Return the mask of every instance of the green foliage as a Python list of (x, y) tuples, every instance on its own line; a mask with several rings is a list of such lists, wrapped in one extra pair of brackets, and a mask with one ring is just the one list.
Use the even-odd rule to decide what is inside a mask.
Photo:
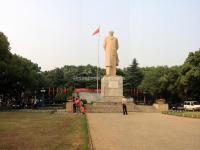
[(168, 100), (169, 101), (173, 101), (173, 98), (177, 100), (178, 100), (177, 90), (177, 85), (180, 72), (180, 67), (176, 66), (170, 68), (166, 66), (161, 66), (159, 67), (151, 67), (143, 68), (144, 76), (144, 78), (139, 87), (141, 90), (146, 91), (152, 95), (153, 96), (159, 98), (164, 98)]
[(5, 33), (0, 32), (0, 61), (7, 62), (11, 54), (9, 50), (10, 50), (10, 45), (7, 38), (4, 34)]
[(200, 96), (200, 87), (199, 89), (200, 81), (200, 48), (198, 51), (189, 53), (188, 57), (187, 58), (181, 68), (181, 75), (179, 81), (180, 81), (179, 86), (179, 91), (182, 95), (183, 97), (196, 99), (199, 100)]
[(39, 86), (40, 82), (37, 81), (40, 79), (38, 72), (40, 72), (40, 69), (37, 64), (33, 63), (29, 60), (20, 56), (16, 55), (12, 55), (9, 50), (10, 50), (9, 43), (7, 40), (7, 38), (4, 34), (0, 32), (0, 80), (1, 80), (0, 85), (0, 94), (3, 94), (3, 96), (16, 97), (20, 97), (21, 93), (28, 89), (31, 90)]
[(12, 56), (8, 64), (7, 63), (6, 73), (6, 77), (3, 87), (4, 85), (5, 90), (13, 92), (16, 94), (16, 93), (20, 93), (24, 91), (26, 89), (33, 89), (39, 86), (38, 85), (37, 79), (40, 77), (38, 77), (38, 73), (40, 70), (40, 69), (37, 65), (26, 59), (16, 55), (12, 55)]
[(129, 95), (129, 93), (130, 89), (137, 88), (139, 84), (140, 84), (143, 79), (143, 74), (141, 70), (138, 66), (137, 60), (134, 57), (132, 64), (128, 67), (124, 69), (124, 74), (125, 78), (124, 83), (124, 93), (125, 95)]
[(56, 104), (57, 103), (61, 103), (66, 102), (67, 98), (67, 94), (65, 93), (57, 93), (55, 97)]
[(67, 97), (71, 97), (73, 92), (73, 87), (69, 87), (67, 93), (66, 97), (67, 95)]
[(118, 75), (124, 77), (125, 75), (125, 73), (123, 69), (117, 68), (116, 73)]
[(66, 93), (62, 92), (56, 94), (55, 99), (56, 103), (61, 103), (66, 102), (68, 97), (71, 97), (73, 92), (73, 88), (71, 87), (69, 87), (67, 92)]
[[(96, 88), (96, 84), (97, 68), (98, 67), (90, 65), (84, 66), (78, 66), (70, 65), (72, 66), (65, 65), (65, 66), (61, 68), (57, 68), (53, 70), (44, 72), (43, 74), (45, 75), (49, 86), (52, 87), (68, 87), (66, 88), (73, 86), (73, 87), (86, 88)], [(105, 70), (100, 68), (99, 69), (99, 75), (101, 78), (104, 74)], [(99, 81), (99, 86), (100, 84), (100, 79)]]
[(10, 50), (9, 52), (10, 48), (9, 45), (10, 45), (8, 41), (6, 35), (5, 37), (4, 33), (0, 32), (0, 82), (1, 80), (0, 85), (0, 94), (4, 92), (2, 91), (5, 91), (4, 86), (7, 82), (8, 78), (7, 79), (8, 70), (7, 72), (8, 62), (10, 58)]

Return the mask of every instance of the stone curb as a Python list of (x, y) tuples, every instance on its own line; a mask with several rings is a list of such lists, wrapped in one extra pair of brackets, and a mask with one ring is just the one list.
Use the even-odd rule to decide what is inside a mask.
[(58, 114), (68, 114), (68, 112), (55, 109), (49, 109), (45, 110), (39, 109), (15, 109), (17, 110), (13, 109), (9, 109), (11, 110), (0, 110), (0, 112), (22, 112), (37, 113), (48, 113), (55, 114), (53, 113)]
[(88, 118), (88, 117), (86, 113), (87, 126), (89, 139), (89, 149), (91, 150), (95, 150), (94, 145), (92, 139), (91, 133), (90, 130)]
[(49, 112), (56, 111), (52, 109), (48, 110), (43, 110), (37, 109), (39, 110), (35, 109), (18, 109), (14, 110), (16, 109), (13, 109), (9, 110), (0, 110), (0, 112), (36, 112), (34, 113), (41, 112)]
[(192, 114), (193, 115), (187, 114), (176, 114), (176, 112), (162, 112), (162, 114), (171, 115), (175, 116), (184, 117), (191, 118), (200, 119), (200, 115), (196, 115)]

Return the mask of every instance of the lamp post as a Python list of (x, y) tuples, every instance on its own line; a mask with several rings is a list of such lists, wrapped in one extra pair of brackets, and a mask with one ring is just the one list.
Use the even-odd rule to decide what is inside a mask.
[(146, 103), (146, 92), (145, 91), (143, 92), (144, 98), (144, 106)]
[(18, 80), (16, 83), (17, 88), (16, 86), (16, 89), (17, 101), (21, 100), (20, 99), (19, 88), (20, 90), (20, 82)]
[(36, 101), (36, 89), (34, 92), (35, 96), (34, 98)]

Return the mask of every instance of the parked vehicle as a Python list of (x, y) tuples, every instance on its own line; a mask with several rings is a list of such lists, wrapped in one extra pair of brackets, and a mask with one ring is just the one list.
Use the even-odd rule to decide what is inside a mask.
[(177, 104), (169, 104), (169, 108), (172, 110), (177, 110)]
[(169, 108), (172, 110), (184, 110), (184, 105), (181, 103), (177, 103), (175, 104), (169, 104)]
[(200, 103), (197, 101), (185, 101), (184, 104), (184, 109), (187, 110), (191, 110), (195, 111), (196, 110), (200, 110)]
[(19, 103), (16, 103), (16, 102), (12, 104), (11, 107), (11, 108), (16, 109), (21, 109), (22, 107), (23, 106)]

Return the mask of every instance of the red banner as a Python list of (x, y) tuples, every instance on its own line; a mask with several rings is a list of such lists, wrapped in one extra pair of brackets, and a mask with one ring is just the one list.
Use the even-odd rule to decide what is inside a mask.
[[(74, 92), (97, 92), (97, 89), (89, 88), (76, 88), (75, 87)], [(101, 92), (101, 89), (98, 89), (99, 92)]]

